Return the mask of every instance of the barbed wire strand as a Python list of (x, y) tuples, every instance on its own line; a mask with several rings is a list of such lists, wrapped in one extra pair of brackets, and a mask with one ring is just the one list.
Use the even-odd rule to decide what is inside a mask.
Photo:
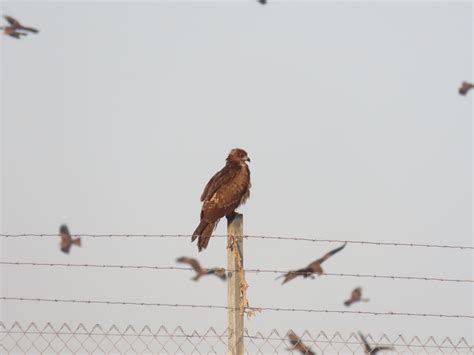
[[(320, 242), (331, 243), (342, 243), (368, 245), (381, 246), (419, 247), (434, 248), (441, 248), (465, 250), (474, 250), (473, 246), (448, 245), (432, 244), (408, 243), (386, 242), (365, 241), (357, 240), (329, 239), (318, 239), (303, 237), (286, 237), (276, 236), (254, 235), (244, 235), (243, 237), (247, 239), (261, 239), (272, 240), (295, 241)], [(103, 238), (189, 238), (193, 235), (177, 234), (73, 234), (72, 237)], [(36, 237), (40, 238), (47, 237), (59, 237), (59, 234), (0, 234), (0, 237), (9, 238)], [(212, 235), (216, 238), (227, 238), (227, 235)]]
[[(193, 269), (189, 267), (163, 266), (139, 265), (103, 264), (86, 264), (64, 263), (45, 263), (29, 262), (7, 261), (0, 261), (0, 265), (13, 266), (26, 266), (57, 267), (90, 268), (115, 269), (143, 269), (159, 271), (193, 271)], [(431, 277), (410, 276), (390, 275), (362, 274), (346, 273), (325, 273), (321, 276), (349, 277), (356, 278), (373, 278), (395, 280), (404, 280), (427, 281), (445, 282), (468, 283), (474, 283), (474, 280), (466, 279), (454, 279)], [(243, 269), (244, 272), (257, 274), (262, 273), (285, 274), (289, 271), (278, 270), (257, 269)], [(224, 271), (229, 272), (235, 272), (241, 270), (232, 270), (223, 268)]]
[[(167, 303), (147, 302), (114, 301), (94, 300), (60, 299), (38, 298), (16, 297), (7, 297), (1, 296), (0, 300), (9, 301), (25, 301), (38, 302), (61, 303), (95, 304), (116, 305), (147, 306), (182, 308), (197, 308), (212, 309), (235, 310), (240, 310), (240, 308), (236, 308), (218, 305), (206, 305)], [(470, 319), (474, 319), (474, 315), (443, 314), (425, 313), (396, 312), (390, 311), (382, 312), (364, 311), (342, 310), (315, 309), (297, 308), (268, 307), (246, 307), (247, 310), (259, 312), (265, 311), (284, 312), (318, 313), (335, 314), (347, 314), (370, 315), (379, 316), (377, 315), (398, 316), (428, 317), (445, 318)]]

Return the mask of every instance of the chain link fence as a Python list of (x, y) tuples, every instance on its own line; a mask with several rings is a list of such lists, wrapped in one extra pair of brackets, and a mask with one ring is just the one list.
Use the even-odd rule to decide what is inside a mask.
[[(193, 331), (187, 332), (181, 326), (169, 331), (164, 325), (153, 331), (148, 325), (138, 329), (130, 325), (121, 330), (118, 326), (103, 327), (98, 324), (89, 328), (82, 324), (72, 327), (65, 323), (58, 327), (48, 323), (42, 326), (33, 323), (23, 326), (16, 322), (8, 326), (0, 321), (0, 353), (5, 354), (15, 354), (19, 353), (32, 354), (129, 354), (133, 353), (148, 354), (226, 354), (228, 333), (224, 331), (217, 331), (212, 327), (203, 332)], [(401, 335), (391, 338), (384, 334), (378, 337), (364, 335), (371, 347), (380, 346), (392, 347), (394, 349), (383, 352), (389, 354), (474, 354), (474, 347), (463, 338), (453, 340), (448, 337), (441, 339), (430, 337), (424, 340), (418, 337), (406, 338)], [(338, 332), (330, 334), (321, 331), (312, 335), (308, 330), (299, 334), (303, 344), (318, 354), (363, 354), (366, 350), (358, 334), (354, 333), (345, 336)], [(299, 350), (294, 350), (288, 338), (289, 332), (273, 330), (267, 334), (259, 332), (251, 333), (245, 329), (244, 338), (246, 354), (300, 354)]]

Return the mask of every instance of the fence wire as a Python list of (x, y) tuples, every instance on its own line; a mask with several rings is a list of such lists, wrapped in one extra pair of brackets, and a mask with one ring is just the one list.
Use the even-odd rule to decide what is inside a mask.
[[(227, 354), (228, 330), (218, 331), (212, 327), (204, 331), (187, 331), (180, 326), (169, 331), (164, 325), (155, 330), (148, 326), (137, 328), (130, 325), (123, 328), (113, 325), (107, 327), (97, 324), (91, 327), (81, 324), (71, 326), (65, 322), (57, 328), (50, 323), (40, 326), (33, 322), (23, 327), (18, 321), (10, 325), (0, 322), (0, 349), (2, 354), (24, 353), (33, 354), (55, 353), (66, 354), (140, 353), (169, 354)], [(367, 342), (372, 346), (386, 346), (394, 348), (386, 354), (468, 354), (474, 352), (474, 347), (463, 338), (457, 340), (447, 337), (440, 339), (430, 337), (423, 339), (417, 336), (411, 337), (398, 336), (390, 337), (384, 334), (377, 337), (364, 333)], [(364, 354), (364, 347), (357, 333), (353, 332), (346, 336), (338, 332), (330, 334), (323, 331), (315, 332), (304, 331), (299, 334), (302, 343), (318, 354)], [(279, 331), (274, 329), (267, 334), (260, 332), (252, 332), (246, 329), (244, 333), (245, 354), (300, 354), (296, 351), (292, 351), (288, 336), (291, 331)]]
[[(156, 307), (175, 308), (207, 309), (224, 310), (239, 310), (241, 309), (222, 305), (190, 304), (161, 303), (155, 302), (122, 301), (114, 300), (78, 299), (40, 298), (18, 297), (8, 297), (0, 296), (0, 300), (7, 301), (32, 302), (41, 303), (61, 303), (84, 304), (98, 304), (103, 305), (126, 306)], [(470, 314), (450, 314), (428, 313), (395, 312), (391, 311), (384, 311), (380, 312), (372, 311), (338, 310), (330, 309), (316, 309), (300, 308), (278, 307), (268, 307), (261, 306), (257, 307), (245, 307), (245, 310), (253, 312), (266, 312), (264, 311), (277, 312), (308, 313), (343, 314), (381, 316), (422, 317), (464, 319), (474, 319), (474, 315)]]
[[(67, 263), (51, 263), (31, 262), (9, 261), (0, 261), (0, 266), (20, 266), (43, 267), (83, 268), (116, 269), (125, 270), (123, 269), (140, 270), (171, 271), (194, 271), (191, 267), (166, 266), (144, 265), (105, 264), (89, 264)], [(327, 276), (361, 278), (373, 278), (395, 280), (433, 281), (440, 282), (470, 283), (474, 283), (474, 280), (468, 279), (452, 279), (436, 277), (420, 276), (388, 275), (365, 274), (347, 273), (325, 273), (318, 277)], [(247, 273), (264, 274), (284, 274), (288, 273), (288, 270), (250, 269), (243, 269), (243, 271)], [(233, 272), (238, 271), (229, 269), (223, 268), (226, 272)]]

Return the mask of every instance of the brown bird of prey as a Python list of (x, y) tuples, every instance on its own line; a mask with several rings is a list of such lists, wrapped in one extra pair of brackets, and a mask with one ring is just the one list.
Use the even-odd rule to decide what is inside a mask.
[(310, 348), (303, 344), (301, 340), (294, 332), (290, 331), (288, 335), (289, 340), (293, 347), (292, 349), (287, 349), (291, 351), (296, 350), (300, 352), (302, 354), (311, 355), (315, 355), (315, 354)]
[(345, 306), (349, 306), (353, 303), (361, 301), (366, 302), (370, 301), (368, 300), (370, 299), (363, 299), (362, 296), (362, 289), (361, 287), (357, 287), (352, 291), (350, 299), (346, 300), (344, 303)]
[(10, 16), (4, 16), (4, 17), (7, 21), (9, 24), (9, 26), (3, 27), (1, 28), (4, 29), (4, 34), (17, 38), (20, 38), (20, 36), (23, 36), (27, 34), (17, 31), (26, 31), (34, 33), (38, 33), (39, 32), (36, 28), (26, 27), (20, 24), (17, 20)]
[(358, 333), (364, 345), (366, 355), (367, 354), (376, 354), (380, 351), (387, 350), (391, 350), (395, 349), (393, 347), (383, 346), (379, 346), (372, 348), (367, 342), (365, 338), (360, 331)]
[(326, 254), (321, 258), (311, 263), (306, 267), (298, 270), (290, 271), (284, 275), (277, 278), (284, 277), (282, 285), (298, 276), (302, 276), (306, 278), (315, 274), (322, 275), (324, 272), (321, 266), (321, 264), (331, 256), (335, 254), (341, 250), (345, 247), (347, 243), (346, 243), (341, 246), (331, 251)]
[(459, 94), (464, 95), (466, 95), (470, 89), (474, 88), (474, 84), (467, 82), (462, 82), (461, 87), (459, 89)]
[(68, 254), (70, 249), (73, 244), (77, 246), (81, 246), (81, 239), (80, 237), (75, 239), (72, 238), (69, 232), (67, 225), (64, 225), (64, 224), (60, 226), (60, 234), (61, 238), (60, 247), (61, 251)]
[(214, 275), (220, 278), (225, 282), (226, 278), (225, 269), (221, 268), (210, 268), (212, 269), (202, 268), (201, 266), (197, 260), (193, 258), (185, 257), (181, 257), (175, 260), (179, 263), (184, 263), (189, 265), (193, 268), (196, 273), (196, 276), (191, 279), (194, 281), (198, 281), (200, 277), (204, 276), (205, 275)]
[(201, 200), (203, 203), (200, 216), (200, 222), (192, 236), (192, 242), (198, 237), (198, 250), (201, 251), (206, 248), (213, 232), (221, 217), (233, 218), (235, 213), (235, 209), (245, 202), (249, 198), (251, 185), (250, 178), (250, 171), (246, 162), (251, 162), (245, 150), (237, 148), (231, 150), (226, 160), (225, 166), (210, 179), (205, 188), (201, 196)]

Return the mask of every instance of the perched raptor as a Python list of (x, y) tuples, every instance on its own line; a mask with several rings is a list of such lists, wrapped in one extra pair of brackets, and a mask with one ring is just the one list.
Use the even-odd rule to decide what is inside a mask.
[(326, 254), (321, 258), (311, 263), (306, 267), (298, 270), (290, 271), (284, 275), (279, 277), (284, 277), (282, 285), (298, 276), (302, 276), (306, 278), (316, 273), (316, 274), (320, 275), (324, 272), (321, 266), (321, 264), (331, 256), (335, 254), (341, 250), (345, 247), (347, 243), (346, 243), (341, 246), (331, 251)]
[(367, 354), (376, 354), (380, 351), (387, 350), (393, 350), (393, 347), (381, 346), (376, 347), (372, 348), (367, 342), (361, 332), (358, 332), (359, 335), (364, 345), (366, 355)]
[[(9, 31), (14, 31), (12, 32), (18, 33), (19, 29), (21, 31), (26, 31), (34, 33), (38, 33), (39, 32), (36, 28), (26, 27), (20, 24), (21, 23), (14, 18), (10, 16), (5, 15), (4, 17), (10, 25), (6, 27), (2, 27), (5, 29), (5, 33), (9, 28)], [(24, 33), (21, 35), (25, 35)]]
[(464, 95), (466, 95), (470, 89), (474, 88), (474, 84), (467, 82), (462, 82), (461, 87), (459, 89), (459, 94)]
[(192, 278), (193, 281), (197, 281), (201, 277), (205, 275), (214, 275), (220, 278), (225, 282), (226, 278), (225, 269), (221, 268), (210, 268), (212, 269), (203, 268), (196, 259), (187, 257), (181, 257), (175, 260), (179, 263), (184, 263), (189, 265), (193, 268), (196, 273), (196, 276)]
[(288, 335), (289, 340), (293, 347), (292, 349), (287, 349), (292, 351), (295, 350), (299, 351), (302, 354), (311, 355), (315, 355), (315, 354), (310, 348), (303, 344), (301, 340), (294, 332), (290, 331)]
[(235, 209), (245, 202), (249, 198), (251, 185), (250, 178), (250, 171), (247, 162), (251, 162), (245, 150), (237, 148), (231, 151), (226, 159), (226, 163), (224, 167), (211, 178), (207, 184), (201, 196), (201, 200), (203, 203), (200, 216), (200, 222), (192, 236), (192, 242), (198, 237), (198, 250), (201, 251), (207, 247), (212, 234), (220, 219), (225, 216), (231, 219), (235, 212)]
[(349, 306), (353, 303), (361, 301), (366, 302), (370, 301), (368, 300), (370, 299), (363, 299), (362, 296), (362, 289), (361, 287), (357, 287), (352, 291), (350, 299), (346, 300), (344, 303), (345, 306)]
[(70, 249), (73, 244), (79, 246), (81, 246), (81, 239), (80, 237), (75, 239), (72, 238), (69, 232), (67, 225), (61, 225), (60, 228), (60, 234), (61, 238), (60, 247), (61, 251), (68, 254)]

